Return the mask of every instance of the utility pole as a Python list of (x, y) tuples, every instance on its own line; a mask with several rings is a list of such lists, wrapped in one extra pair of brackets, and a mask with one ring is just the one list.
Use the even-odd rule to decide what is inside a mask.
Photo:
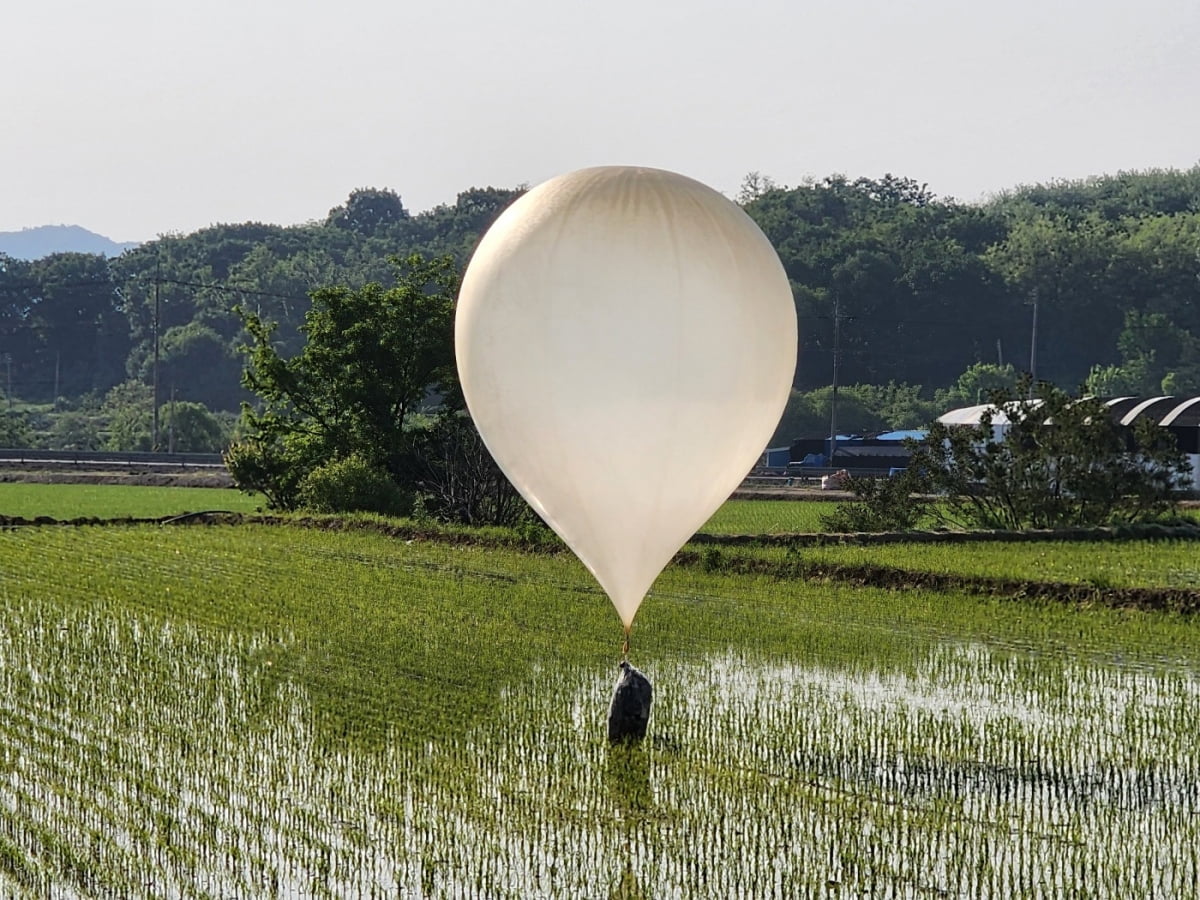
[(829, 465), (833, 466), (837, 443), (837, 416), (838, 382), (840, 355), (840, 296), (835, 292), (834, 317), (834, 337), (831, 406)]
[(1031, 378), (1029, 399), (1032, 399), (1037, 386), (1037, 348), (1038, 326), (1039, 296), (1038, 288), (1034, 287), (1032, 291), (1033, 309), (1031, 335), (1030, 360), (1030, 372)]
[(56, 350), (54, 379), (53, 408), (57, 412), (57, 403), (60, 391), (60, 370), (61, 350)]
[(997, 359), (997, 363), (999, 367), (1003, 368), (1004, 364), (1001, 338), (996, 338)]
[(5, 353), (6, 367), (6, 393), (8, 409), (11, 411), (13, 407), (12, 382), (12, 357), (11, 353)]
[(154, 292), (153, 347), (153, 368), (152, 435), (151, 449), (157, 451), (159, 447), (159, 343), (160, 317), (160, 263), (156, 261)]

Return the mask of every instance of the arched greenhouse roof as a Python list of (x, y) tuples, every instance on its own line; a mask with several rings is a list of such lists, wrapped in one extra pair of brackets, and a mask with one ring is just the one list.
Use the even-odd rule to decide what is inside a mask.
[[(1159, 426), (1179, 428), (1200, 427), (1200, 396), (1186, 397), (1168, 396), (1146, 397), (1125, 396), (1101, 399), (1114, 417), (1123, 425), (1129, 426), (1141, 419), (1148, 419)], [(939, 417), (939, 423), (950, 425), (979, 425), (983, 414), (989, 410), (993, 410), (992, 425), (996, 426), (1010, 424), (1003, 410), (987, 404), (953, 409)], [(1040, 400), (1034, 399), (1029, 401), (1017, 401), (1013, 402), (1040, 404)]]

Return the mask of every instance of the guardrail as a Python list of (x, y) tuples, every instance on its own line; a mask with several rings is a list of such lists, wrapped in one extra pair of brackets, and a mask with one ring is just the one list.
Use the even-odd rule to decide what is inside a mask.
[(68, 465), (131, 465), (187, 468), (191, 467), (224, 468), (222, 456), (218, 453), (171, 453), (140, 451), (64, 451), (21, 449), (0, 449), (0, 463), (54, 463)]
[(806, 467), (793, 468), (785, 472), (759, 473), (750, 473), (743, 483), (765, 485), (786, 485), (801, 482), (819, 481), (823, 476), (836, 474), (841, 471), (848, 471), (852, 477), (888, 477), (893, 471), (888, 468), (861, 468), (847, 469), (843, 467)]

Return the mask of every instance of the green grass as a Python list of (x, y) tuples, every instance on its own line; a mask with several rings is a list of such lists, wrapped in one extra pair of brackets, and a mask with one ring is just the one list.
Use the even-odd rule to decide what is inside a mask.
[(832, 513), (837, 505), (828, 501), (806, 500), (728, 500), (701, 529), (702, 534), (779, 534), (817, 532), (821, 531), (820, 515)]
[[(631, 753), (607, 748), (602, 732), (620, 636), (617, 615), (584, 568), (570, 556), (394, 540), (372, 533), (245, 525), (0, 530), (0, 894), (132, 896), (936, 896), (1039, 896), (1030, 885), (1053, 885), (1046, 896), (1181, 896), (1200, 873), (1200, 763), (1193, 748), (1200, 713), (1200, 636), (1192, 620), (1170, 615), (1025, 603), (925, 591), (883, 591), (671, 568), (659, 579), (635, 620), (632, 657), (656, 682), (651, 741)], [(1177, 548), (1150, 542), (1141, 552), (1170, 565)], [(1083, 545), (1101, 557), (1119, 544)]]
[(0, 515), (26, 517), (47, 516), (60, 519), (84, 517), (116, 518), (120, 517), (155, 518), (182, 513), (216, 509), (250, 513), (265, 505), (264, 497), (245, 494), (233, 489), (79, 484), (45, 484), (12, 482), (0, 484)]
[[(232, 489), (68, 484), (0, 483), (0, 515), (31, 517), (42, 515), (56, 518), (97, 517), (109, 518), (126, 516), (148, 518), (209, 509), (220, 509), (251, 514), (265, 505), (265, 497), (248, 495)], [(777, 501), (731, 500), (724, 504), (701, 531), (712, 534), (770, 534), (820, 531), (819, 516), (834, 507), (819, 501)]]
[[(699, 531), (706, 534), (740, 534), (747, 535), (768, 534), (813, 533), (825, 531), (819, 518), (834, 512), (840, 504), (836, 501), (824, 500), (728, 500)], [(1200, 507), (1180, 508), (1179, 515), (1190, 519), (1200, 519)]]
[(876, 545), (835, 545), (790, 549), (762, 548), (751, 551), (755, 556), (778, 559), (798, 558), (805, 561), (893, 567), (910, 571), (1003, 579), (1091, 584), (1100, 587), (1170, 587), (1200, 590), (1200, 542), (1184, 540), (1157, 540), (1153, 541), (1060, 542), (901, 543)]

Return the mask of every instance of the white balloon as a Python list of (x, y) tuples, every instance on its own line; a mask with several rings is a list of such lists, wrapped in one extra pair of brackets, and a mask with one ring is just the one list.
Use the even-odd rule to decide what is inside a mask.
[(797, 354), (796, 317), (788, 279), (768, 239), (736, 204), (695, 180), (658, 169), (603, 166), (562, 175), (535, 187), (504, 212), (483, 238), (464, 275), (456, 313), (456, 357), (467, 406), (487, 446), (510, 481), (596, 576), (629, 631), (640, 602), (664, 566), (738, 486), (766, 445), (782, 413), (791, 386)]

